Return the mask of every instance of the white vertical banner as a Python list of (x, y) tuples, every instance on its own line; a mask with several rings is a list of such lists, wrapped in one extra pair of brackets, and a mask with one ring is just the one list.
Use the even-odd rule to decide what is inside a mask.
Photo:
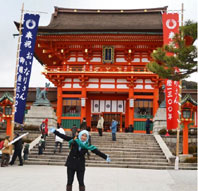
[(118, 107), (118, 112), (123, 112), (124, 110), (124, 101), (122, 100), (118, 100), (118, 104), (117, 109)]
[(117, 112), (117, 100), (112, 100), (112, 112)]
[(99, 100), (94, 100), (93, 103), (93, 109), (94, 107), (93, 111), (94, 113), (98, 113), (99, 111)]
[(100, 112), (99, 110), (100, 113), (105, 111), (104, 107), (105, 109), (105, 107), (104, 103), (105, 105), (105, 101), (104, 100), (100, 100)]
[(111, 101), (110, 100), (106, 100), (105, 103), (105, 112), (111, 112)]

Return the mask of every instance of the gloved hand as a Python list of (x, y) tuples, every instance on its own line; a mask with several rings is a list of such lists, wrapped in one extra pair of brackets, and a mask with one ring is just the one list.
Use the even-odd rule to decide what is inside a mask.
[(106, 162), (109, 162), (107, 163), (111, 162), (111, 160), (109, 156), (110, 155), (107, 155)]
[(52, 133), (54, 133), (56, 129), (53, 127), (52, 127), (48, 130)]

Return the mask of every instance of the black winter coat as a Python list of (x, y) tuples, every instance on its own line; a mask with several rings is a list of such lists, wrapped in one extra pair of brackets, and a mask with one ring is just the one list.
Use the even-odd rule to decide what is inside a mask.
[[(74, 141), (71, 145), (70, 152), (65, 164), (65, 166), (66, 166), (75, 170), (82, 171), (80, 170), (85, 170), (85, 154), (87, 153), (87, 149), (81, 149), (79, 152), (79, 147), (77, 143), (77, 142)], [(69, 141), (73, 139), (73, 137), (70, 137), (60, 133), (57, 131), (55, 131), (54, 134), (58, 136), (67, 141)], [(99, 149), (95, 149), (91, 151), (104, 159), (108, 158), (107, 157), (107, 155), (106, 155), (98, 150)]]
[[(19, 139), (19, 140), (12, 144), (14, 144), (14, 150), (18, 151), (22, 150), (23, 146), (23, 144), (22, 139)], [(18, 138), (20, 136), (16, 136), (14, 139)]]

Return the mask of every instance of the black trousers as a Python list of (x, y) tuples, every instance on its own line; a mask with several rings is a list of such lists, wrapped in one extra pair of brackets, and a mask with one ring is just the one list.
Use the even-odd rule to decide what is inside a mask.
[(84, 186), (84, 177), (85, 171), (84, 170), (78, 171), (79, 170), (74, 170), (68, 167), (67, 170), (67, 176), (68, 180), (67, 181), (67, 185), (72, 185), (73, 183), (75, 172), (77, 173), (77, 177), (79, 184), (79, 186)]
[(10, 155), (8, 154), (3, 153), (2, 156), (1, 166), (7, 166), (9, 162), (10, 159)]
[(102, 129), (100, 128), (98, 128), (99, 136), (102, 136)]
[(21, 165), (23, 164), (22, 157), (21, 155), (22, 149), (18, 150), (15, 150), (11, 161), (10, 164), (13, 165), (17, 157), (18, 157)]
[(148, 127), (146, 127), (146, 134), (150, 134), (150, 128)]
[(59, 144), (59, 152), (63, 151), (62, 150), (62, 143), (60, 142), (55, 142), (54, 154), (56, 151)]

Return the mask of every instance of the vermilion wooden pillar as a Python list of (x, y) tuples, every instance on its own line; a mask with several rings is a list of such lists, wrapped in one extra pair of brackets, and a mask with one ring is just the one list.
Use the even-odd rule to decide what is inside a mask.
[(57, 89), (57, 123), (61, 123), (62, 109), (62, 102), (63, 104), (62, 97), (62, 86), (58, 86)]
[[(82, 87), (81, 98), (81, 122), (85, 116), (86, 119), (86, 103), (87, 105), (86, 101), (87, 102), (86, 98), (87, 100), (86, 93), (86, 87)], [(85, 106), (82, 106), (82, 99), (85, 99)]]
[(7, 136), (12, 136), (12, 132), (11, 123), (12, 117), (5, 117), (4, 120), (6, 120), (7, 124), (6, 133)]
[[(133, 88), (130, 87), (129, 89), (129, 93), (128, 102), (129, 100), (128, 107), (128, 125), (133, 125), (134, 121), (134, 93)], [(133, 105), (131, 108), (130, 104), (130, 100), (133, 100)]]
[(154, 93), (153, 106), (153, 115), (154, 117), (156, 113), (158, 108), (159, 92), (159, 89), (156, 87), (155, 86)]
[(91, 127), (91, 100), (89, 97), (86, 101), (86, 116), (87, 120), (86, 118), (87, 124), (88, 125), (86, 126)]

